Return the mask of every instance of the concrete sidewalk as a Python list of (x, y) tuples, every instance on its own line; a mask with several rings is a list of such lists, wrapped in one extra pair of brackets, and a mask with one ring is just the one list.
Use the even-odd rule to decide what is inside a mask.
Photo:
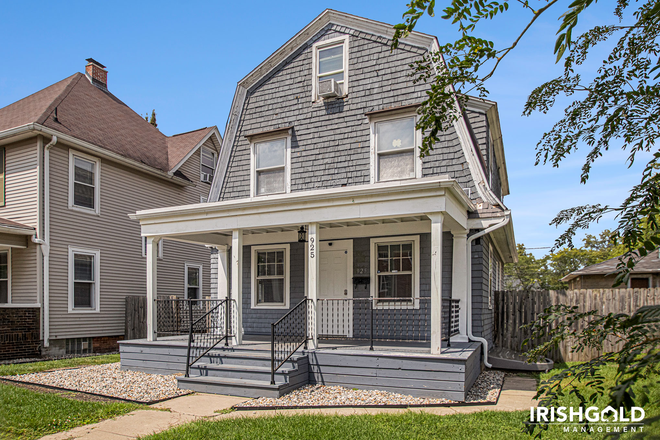
[(407, 409), (403, 408), (339, 408), (251, 411), (235, 411), (224, 414), (217, 414), (221, 410), (230, 408), (234, 405), (246, 400), (246, 398), (198, 393), (172, 399), (152, 406), (152, 408), (162, 410), (138, 410), (117, 418), (77, 428), (72, 430), (43, 437), (49, 440), (82, 439), (89, 440), (122, 440), (131, 439), (163, 431), (179, 425), (202, 419), (213, 420), (228, 418), (257, 417), (280, 415), (311, 414), (334, 415), (358, 415), (384, 413), (396, 414), (411, 411), (423, 412), (440, 415), (447, 415), (459, 413), (471, 413), (481, 411), (529, 411), (530, 406), (537, 406), (533, 398), (536, 392), (536, 380), (532, 378), (514, 377), (506, 377), (497, 405), (437, 407)]

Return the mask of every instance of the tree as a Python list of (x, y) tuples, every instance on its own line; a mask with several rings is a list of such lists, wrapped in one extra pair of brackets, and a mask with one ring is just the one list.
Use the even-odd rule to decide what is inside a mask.
[(156, 116), (155, 110), (156, 109), (152, 110), (151, 117), (149, 118), (148, 114), (149, 113), (145, 114), (145, 120), (155, 127), (157, 127)]
[[(631, 166), (641, 152), (653, 153), (645, 167), (639, 183), (630, 189), (628, 196), (619, 206), (594, 204), (568, 208), (558, 214), (551, 224), (568, 226), (555, 243), (555, 250), (564, 246), (573, 247), (574, 234), (609, 214), (614, 214), (619, 223), (612, 236), (615, 241), (625, 246), (625, 254), (620, 258), (618, 282), (624, 281), (638, 259), (660, 246), (660, 233), (656, 216), (660, 211), (660, 151), (654, 143), (660, 136), (660, 66), (658, 37), (660, 32), (660, 0), (649, 0), (631, 5), (628, 0), (618, 0), (613, 11), (614, 24), (598, 25), (573, 38), (579, 16), (588, 8), (596, 8), (595, 0), (574, 0), (561, 16), (554, 50), (557, 62), (563, 60), (563, 75), (541, 85), (532, 91), (523, 110), (523, 116), (535, 112), (547, 113), (554, 105), (558, 96), (562, 94), (576, 99), (564, 109), (564, 115), (541, 139), (536, 147), (536, 165), (543, 163), (558, 167), (562, 160), (583, 146), (589, 149), (581, 174), (581, 184), (588, 181), (592, 165), (611, 148), (620, 146), (629, 153), (626, 165)], [(430, 92), (420, 108), (418, 127), (425, 132), (420, 154), (427, 155), (439, 140), (438, 136), (459, 117), (470, 93), (487, 96), (486, 84), (508, 54), (512, 51), (541, 15), (559, 7), (558, 0), (542, 0), (543, 7), (536, 10), (528, 0), (509, 1), (454, 0), (444, 9), (442, 17), (458, 27), (460, 38), (454, 42), (442, 45), (437, 53), (431, 53), (412, 65), (414, 80), (430, 83)], [(503, 17), (511, 5), (530, 13), (529, 21), (520, 25), (520, 33), (508, 47), (498, 49), (492, 41), (473, 36), (478, 23)], [(412, 0), (403, 16), (404, 22), (396, 25), (392, 48), (396, 49), (400, 40), (409, 34), (424, 14), (434, 16), (435, 0)], [(588, 78), (576, 72), (585, 62), (594, 48), (614, 43), (614, 47), (598, 69)], [(642, 226), (646, 222), (650, 232), (645, 234)], [(518, 23), (505, 23), (514, 27)]]
[(504, 268), (505, 276), (505, 290), (521, 290), (544, 289), (548, 288), (547, 277), (546, 257), (538, 259), (531, 253), (527, 252), (524, 244), (517, 243), (518, 263), (507, 263)]

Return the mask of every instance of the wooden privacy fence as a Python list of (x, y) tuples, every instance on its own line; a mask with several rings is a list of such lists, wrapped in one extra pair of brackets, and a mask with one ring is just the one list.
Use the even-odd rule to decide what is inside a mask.
[[(532, 333), (528, 330), (521, 327), (532, 322), (544, 309), (552, 305), (563, 304), (569, 306), (577, 306), (580, 313), (596, 309), (601, 316), (610, 313), (622, 313), (631, 314), (641, 307), (647, 305), (660, 305), (660, 288), (645, 289), (591, 289), (560, 291), (501, 291), (495, 292), (494, 322), (494, 346), (523, 352), (528, 348), (522, 346), (524, 340)], [(559, 349), (548, 355), (554, 360), (567, 362), (578, 361), (587, 361), (597, 356), (602, 352), (609, 352), (618, 350), (616, 345), (609, 342), (604, 345), (601, 351), (587, 349), (579, 353), (573, 353), (571, 349), (575, 342), (567, 340), (560, 344)]]
[(146, 322), (147, 324), (146, 311), (146, 296), (125, 296), (125, 334), (124, 339), (126, 340), (146, 338), (147, 333)]

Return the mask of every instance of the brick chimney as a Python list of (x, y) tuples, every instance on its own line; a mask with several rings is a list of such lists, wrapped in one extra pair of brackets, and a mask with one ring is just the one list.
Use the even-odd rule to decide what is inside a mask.
[(92, 58), (85, 59), (88, 63), (85, 68), (87, 76), (91, 83), (96, 86), (103, 89), (107, 89), (107, 72), (105, 69), (106, 67), (97, 61)]

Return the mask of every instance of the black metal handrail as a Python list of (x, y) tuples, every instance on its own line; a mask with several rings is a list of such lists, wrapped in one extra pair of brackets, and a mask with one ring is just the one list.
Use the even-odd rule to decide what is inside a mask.
[[(190, 327), (189, 325), (186, 370), (185, 376), (189, 378), (190, 367), (198, 361), (221, 342), (224, 341), (227, 347), (231, 336), (231, 317), (233, 308), (231, 299), (209, 299), (207, 300), (185, 300), (189, 302), (188, 308)], [(195, 314), (202, 315), (195, 319)]]
[[(318, 339), (350, 339), (369, 340), (372, 351), (374, 340), (387, 341), (400, 341), (429, 342), (431, 338), (431, 297), (380, 299), (369, 298), (362, 298), (319, 299), (317, 311), (318, 331)], [(458, 322), (459, 300), (443, 298), (442, 317), (442, 339), (449, 342), (449, 338), (459, 332)]]
[(309, 316), (308, 304), (312, 304), (311, 300), (305, 298), (290, 310), (276, 322), (271, 324), (271, 384), (275, 385), (275, 373), (303, 344), (307, 349)]

